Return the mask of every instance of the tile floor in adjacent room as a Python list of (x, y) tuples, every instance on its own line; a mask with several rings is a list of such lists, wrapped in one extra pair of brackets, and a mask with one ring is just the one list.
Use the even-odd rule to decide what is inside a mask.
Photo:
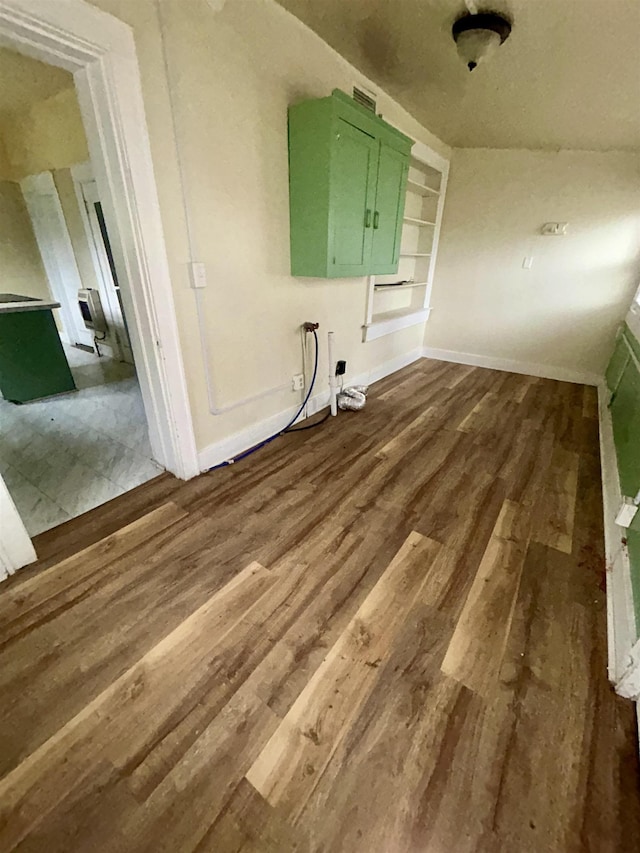
[(133, 366), (71, 347), (64, 347), (79, 391), (18, 406), (0, 398), (0, 471), (30, 534), (36, 535), (109, 500), (158, 475), (162, 469), (152, 460), (145, 415), (140, 390)]

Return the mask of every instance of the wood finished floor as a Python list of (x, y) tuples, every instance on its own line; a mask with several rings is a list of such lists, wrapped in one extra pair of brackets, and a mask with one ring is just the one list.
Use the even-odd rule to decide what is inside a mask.
[(632, 851), (640, 842), (640, 794), (633, 704), (617, 698), (607, 683), (602, 516), (595, 389), (424, 359), (374, 386), (364, 412), (343, 414), (316, 430), (283, 437), (244, 462), (184, 484), (166, 475), (37, 539), (41, 560), (0, 587), (0, 851), (217, 851), (223, 853), (470, 851)]

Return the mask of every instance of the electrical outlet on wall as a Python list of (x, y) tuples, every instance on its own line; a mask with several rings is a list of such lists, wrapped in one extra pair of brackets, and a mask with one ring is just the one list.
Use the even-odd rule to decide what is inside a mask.
[(297, 391), (304, 390), (304, 376), (301, 372), (300, 374), (295, 374), (292, 378), (292, 390)]
[(542, 235), (547, 236), (566, 236), (569, 223), (567, 222), (548, 222), (543, 225), (541, 231)]
[(207, 283), (206, 274), (206, 268), (204, 263), (193, 261), (189, 263), (190, 268), (191, 288), (198, 289), (205, 288)]

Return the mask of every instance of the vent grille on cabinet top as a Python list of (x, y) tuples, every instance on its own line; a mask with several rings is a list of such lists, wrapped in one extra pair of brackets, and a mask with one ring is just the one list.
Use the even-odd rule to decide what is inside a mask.
[(376, 100), (364, 91), (354, 86), (353, 89), (353, 99), (358, 103), (374, 113), (376, 113)]

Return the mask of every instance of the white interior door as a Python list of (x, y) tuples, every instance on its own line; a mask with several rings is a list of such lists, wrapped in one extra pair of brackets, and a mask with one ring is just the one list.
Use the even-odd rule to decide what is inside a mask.
[(101, 292), (106, 300), (107, 316), (112, 338), (119, 352), (119, 357), (130, 364), (134, 363), (132, 350), (120, 292), (120, 288), (101, 203), (96, 182), (93, 178), (78, 180), (72, 170), (81, 194), (86, 219), (85, 226), (88, 230), (88, 239), (90, 240), (96, 273), (101, 284)]
[(61, 306), (60, 316), (63, 328), (63, 336), (70, 344), (79, 343), (93, 346), (92, 334), (84, 325), (77, 300), (77, 293), (82, 285), (66, 223), (53, 177), (49, 171), (37, 175), (27, 177), (20, 183), (53, 297)]

